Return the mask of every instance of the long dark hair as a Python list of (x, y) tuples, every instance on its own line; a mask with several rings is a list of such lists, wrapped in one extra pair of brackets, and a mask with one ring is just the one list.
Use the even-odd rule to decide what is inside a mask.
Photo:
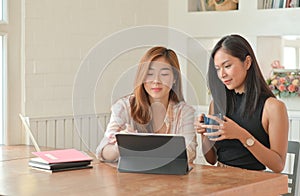
[[(214, 106), (214, 111), (215, 113), (219, 112), (232, 114), (234, 109), (235, 100), (234, 97), (234, 90), (230, 90), (226, 88), (226, 87), (218, 77), (214, 62), (214, 58), (217, 51), (221, 49), (230, 55), (240, 59), (240, 61), (244, 62), (247, 56), (250, 56), (252, 60), (251, 65), (247, 72), (246, 78), (244, 82), (245, 88), (244, 97), (241, 108), (242, 110), (241, 112), (246, 115), (252, 115), (258, 105), (259, 97), (263, 95), (269, 97), (275, 97), (271, 90), (269, 88), (262, 74), (252, 48), (246, 39), (239, 35), (229, 35), (224, 37), (217, 43), (212, 51), (209, 64), (208, 75), (208, 84), (213, 98)], [(233, 107), (227, 107), (232, 105)]]
[(158, 46), (152, 48), (147, 51), (140, 61), (139, 64), (134, 83), (135, 87), (134, 91), (134, 95), (130, 102), (131, 106), (131, 115), (133, 120), (141, 124), (147, 124), (151, 119), (151, 114), (149, 96), (144, 87), (143, 83), (152, 62), (161, 57), (165, 58), (166, 61), (171, 65), (173, 72), (175, 82), (172, 87), (169, 94), (169, 100), (172, 100), (175, 104), (180, 102), (184, 100), (182, 92), (182, 87), (180, 67), (178, 59), (176, 53), (172, 50), (164, 47)]

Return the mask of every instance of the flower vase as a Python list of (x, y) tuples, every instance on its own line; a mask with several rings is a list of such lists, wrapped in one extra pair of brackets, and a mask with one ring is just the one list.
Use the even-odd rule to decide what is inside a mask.
[(300, 110), (300, 97), (298, 96), (294, 96), (296, 97), (285, 97), (277, 98), (280, 100), (284, 102), (287, 108), (287, 110)]

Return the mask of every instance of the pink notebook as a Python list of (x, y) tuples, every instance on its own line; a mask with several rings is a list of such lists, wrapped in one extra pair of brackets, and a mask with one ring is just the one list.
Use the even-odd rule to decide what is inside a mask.
[(62, 150), (44, 151), (37, 152), (33, 152), (31, 153), (41, 158), (50, 164), (57, 163), (69, 162), (86, 161), (90, 161), (93, 159), (84, 153), (75, 149), (64, 149)]

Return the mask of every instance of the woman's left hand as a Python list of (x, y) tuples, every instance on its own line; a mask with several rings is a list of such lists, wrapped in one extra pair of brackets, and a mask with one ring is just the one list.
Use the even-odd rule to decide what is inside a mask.
[(207, 133), (208, 132), (202, 133), (206, 136), (220, 136), (215, 138), (210, 138), (211, 141), (220, 141), (226, 139), (238, 139), (239, 136), (243, 128), (239, 126), (236, 122), (225, 116), (223, 116), (223, 119), (225, 120), (218, 119), (218, 118), (211, 115), (209, 115), (207, 116), (218, 121), (219, 123), (219, 125), (202, 125), (202, 127), (209, 128), (217, 129), (219, 130), (215, 132)]

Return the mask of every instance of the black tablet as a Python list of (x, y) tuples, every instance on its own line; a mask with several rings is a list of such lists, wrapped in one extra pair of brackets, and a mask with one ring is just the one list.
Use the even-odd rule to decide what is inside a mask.
[(185, 140), (183, 136), (179, 135), (161, 134), (147, 134), (143, 133), (127, 134), (121, 133), (116, 135), (120, 155), (118, 163), (118, 171), (121, 172), (147, 173), (158, 174), (187, 174), (190, 170), (189, 168), (187, 156)]

